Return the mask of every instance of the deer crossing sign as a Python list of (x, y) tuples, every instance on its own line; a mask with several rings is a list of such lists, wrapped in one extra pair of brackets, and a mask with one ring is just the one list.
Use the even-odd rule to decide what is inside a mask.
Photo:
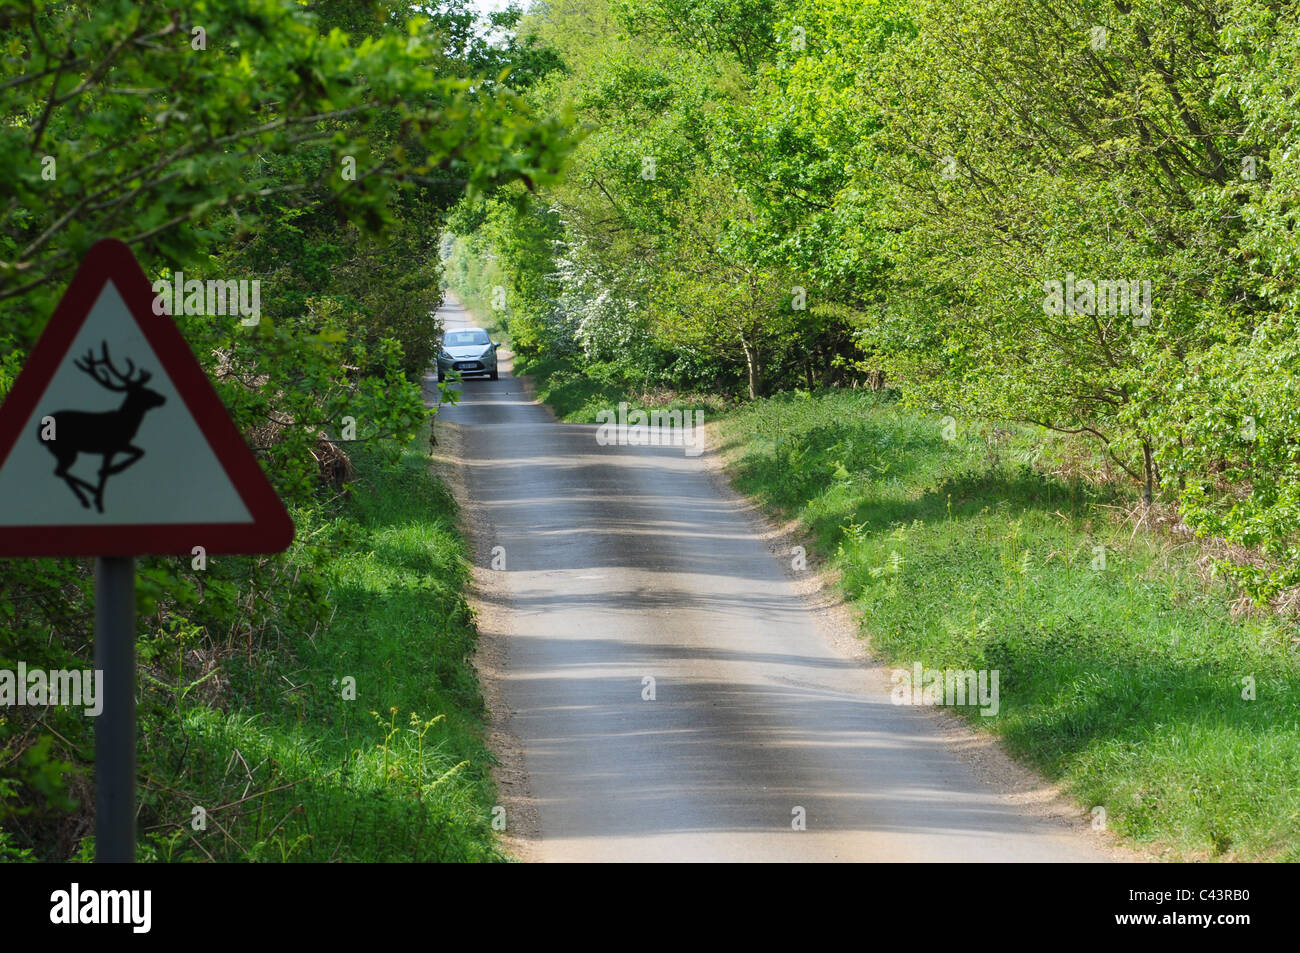
[(92, 246), (0, 409), (0, 557), (95, 556), (95, 671), (102, 676), (102, 708), (95, 727), (96, 860), (130, 862), (136, 853), (135, 556), (204, 554), (276, 552), (290, 545), (295, 527), (170, 316), (154, 312), (152, 287), (126, 244), (106, 239)]
[(169, 315), (155, 313), (153, 288), (125, 244), (102, 240), (90, 250), (0, 410), (0, 556), (95, 555), (188, 555), (196, 546), (211, 554), (272, 552), (287, 548), (294, 531), (289, 517)]

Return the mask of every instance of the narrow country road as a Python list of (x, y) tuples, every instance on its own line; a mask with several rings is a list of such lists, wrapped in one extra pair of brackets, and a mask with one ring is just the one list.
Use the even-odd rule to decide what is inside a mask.
[[(495, 576), (509, 658), (502, 690), (522, 750), (540, 825), (539, 858), (554, 861), (1094, 861), (1107, 859), (1080, 834), (1055, 820), (1026, 813), (982, 783), (947, 746), (927, 711), (893, 705), (864, 664), (835, 649), (736, 502), (717, 487), (700, 458), (687, 457), (680, 447), (599, 447), (594, 426), (557, 424), (503, 368), (499, 382), (474, 379), (461, 384), (461, 403), (440, 413), (461, 426), (468, 489), (491, 544), (504, 547), (507, 568)], [(451, 296), (442, 313), (449, 329), (474, 324)], [(654, 678), (655, 700), (643, 700), (643, 679)], [(799, 807), (806, 811), (806, 831), (791, 828)]]

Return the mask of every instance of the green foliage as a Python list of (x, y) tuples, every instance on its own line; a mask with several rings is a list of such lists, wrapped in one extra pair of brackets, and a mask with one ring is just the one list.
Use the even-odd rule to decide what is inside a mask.
[[(1205, 9), (1158, 2), (1113, 7), (1085, 2), (1051, 10), (1026, 0), (939, 0), (907, 8), (908, 23), (879, 4), (860, 8), (812, 0), (795, 17), (815, 16), (808, 63), (793, 64), (790, 91), (805, 114), (823, 114), (829, 128), (859, 131), (857, 146), (827, 137), (866, 188), (836, 197), (888, 222), (889, 241), (868, 233), (855, 240), (865, 257), (883, 251), (889, 268), (875, 294), (845, 301), (863, 312), (860, 341), (913, 405), (1038, 423), (1097, 439), (1116, 465), (1143, 482), (1148, 499), (1163, 491), (1195, 529), (1259, 551), (1264, 561), (1239, 573), (1261, 600), (1300, 580), (1292, 569), (1298, 532), (1289, 446), (1300, 434), (1288, 409), (1294, 363), (1272, 359), (1294, 341), (1292, 278), (1278, 279), (1274, 260), (1290, 260), (1274, 215), (1287, 207), (1291, 127), (1282, 122), (1269, 74), (1294, 61), (1294, 11), (1283, 15), (1246, 0)], [(1152, 313), (1050, 310), (1046, 283), (1069, 277), (1150, 282)], [(1247, 448), (1239, 437), (1244, 421), (1268, 417), (1270, 430)]]
[[(11, 0), (0, 8), (0, 35), (6, 42), (0, 65), (0, 103), (8, 120), (0, 135), (0, 146), (15, 168), (0, 184), (0, 301), (5, 302), (11, 329), (29, 343), (48, 315), (65, 277), (95, 239), (120, 236), (151, 262), (184, 264), (229, 232), (210, 228), (214, 213), (247, 208), (259, 200), (331, 197), (340, 215), (375, 228), (384, 221), (396, 189), (444, 176), (475, 190), (503, 180), (545, 181), (557, 168), (561, 142), (558, 120), (534, 121), (509, 89), (475, 90), (469, 80), (440, 74), (439, 36), (427, 20), (415, 19), (354, 44), (341, 30), (323, 31), (301, 5), (281, 0), (194, 3), (182, 12), (119, 0), (94, 4)], [(321, 149), (329, 162), (294, 161), (288, 171), (278, 157), (312, 154)], [(341, 174), (345, 156), (356, 160), (355, 177)], [(239, 226), (256, 227), (259, 215), (252, 210)]]
[[(561, 50), (566, 66), (528, 94), (540, 109), (572, 108), (585, 124), (586, 135), (572, 156), (568, 177), (510, 215), (464, 213), (451, 220), (464, 254), (492, 261), (512, 292), (511, 323), (517, 349), (528, 358), (571, 355), (579, 350), (590, 361), (625, 364), (629, 372), (674, 388), (707, 386), (730, 392), (742, 381), (751, 397), (793, 376), (826, 382), (840, 374), (853, 347), (840, 321), (824, 317), (802, 332), (803, 283), (779, 237), (774, 246), (772, 219), (792, 214), (782, 189), (803, 187), (793, 164), (779, 183), (764, 170), (762, 186), (754, 180), (772, 145), (790, 155), (791, 121), (772, 129), (755, 70), (773, 54), (777, 15), (769, 5), (744, 3), (624, 3), (611, 8), (602, 0), (569, 0), (540, 10), (522, 25)], [(579, 23), (596, 25), (586, 44), (572, 42)]]
[[(481, 800), (487, 797), (483, 754), (471, 740), (476, 699), (465, 658), (472, 629), (458, 592), (465, 579), (444, 521), (423, 529), (438, 548), (440, 585), (394, 573), (393, 585), (411, 589), (401, 611), (446, 614), (421, 652), (438, 666), (417, 686), (387, 682), (392, 701), (434, 723), (413, 765), (401, 760), (406, 793), (388, 803), (386, 775), (360, 795), (337, 777), (339, 745), (321, 762), (304, 735), (252, 728), (261, 716), (273, 727), (287, 704), (303, 715), (300, 695), (283, 692), (314, 659), (315, 645), (330, 632), (347, 644), (364, 623), (389, 625), (386, 612), (361, 612), (347, 628), (331, 606), (332, 573), (353, 546), (372, 553), (369, 528), (341, 517), (339, 507), (358, 479), (398, 488), (388, 474), (428, 422), (421, 386), (437, 339), (441, 276), (437, 245), (447, 211), (468, 194), (486, 195), (513, 182), (528, 190), (553, 181), (570, 142), (563, 113), (538, 118), (505, 79), (517, 62), (522, 87), (556, 68), (554, 54), (537, 42), (487, 42), (461, 0), (416, 15), (392, 2), (304, 5), (286, 0), (237, 0), (162, 8), (154, 4), (0, 1), (0, 143), (13, 168), (0, 184), (0, 399), (8, 390), (80, 257), (93, 241), (112, 235), (129, 242), (150, 276), (259, 280), (262, 320), (251, 327), (228, 315), (185, 315), (177, 323), (295, 519), (298, 539), (286, 554), (256, 558), (142, 560), (139, 573), (142, 757), (145, 812), (168, 829), (141, 842), (157, 858), (271, 859), (392, 856), (415, 849), (423, 859), (492, 856)], [(53, 860), (81, 855), (91, 798), (89, 725), (79, 713), (14, 709), (0, 718), (0, 850)], [(0, 667), (83, 668), (91, 653), (91, 582), (87, 565), (72, 560), (26, 560), (7, 563), (0, 577)], [(232, 801), (231, 748), (265, 752), (238, 783), (268, 790), (247, 836), (204, 848), (177, 838), (181, 791), (212, 808)], [(404, 659), (410, 650), (390, 624), (371, 644)], [(291, 764), (309, 801), (271, 793)], [(409, 496), (444, 514), (449, 504), (413, 478)], [(351, 842), (373, 828), (378, 848)], [(334, 815), (365, 822), (350, 833)], [(347, 721), (344, 740), (362, 729)]]
[[(540, 110), (572, 108), (588, 128), (565, 180), (543, 190), (526, 214), (457, 224), (469, 254), (497, 257), (502, 278), (520, 294), (520, 351), (537, 360), (581, 352), (587, 361), (622, 364), (667, 388), (706, 385), (752, 396), (797, 386), (889, 383), (914, 408), (1045, 426), (1095, 443), (1150, 501), (1174, 504), (1195, 531), (1235, 546), (1239, 557), (1224, 566), (1261, 603), (1300, 583), (1295, 344), (1299, 254), (1294, 219), (1299, 173), (1292, 78), (1300, 59), (1300, 12), (1261, 0), (1228, 0), (1208, 6), (1153, 0), (1121, 5), (1084, 0), (1049, 7), (1034, 0), (782, 0), (556, 0), (524, 18), (520, 28), (556, 45), (565, 65), (527, 93)], [(1105, 290), (1068, 307), (1053, 288), (1103, 282)], [(524, 242), (531, 255), (501, 253)]]

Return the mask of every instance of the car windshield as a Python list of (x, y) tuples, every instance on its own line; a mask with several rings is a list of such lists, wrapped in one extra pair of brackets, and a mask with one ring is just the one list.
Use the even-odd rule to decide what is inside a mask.
[(445, 334), (443, 343), (443, 347), (458, 347), (489, 344), (489, 339), (487, 333), (481, 330), (468, 330), (464, 331), (453, 331)]

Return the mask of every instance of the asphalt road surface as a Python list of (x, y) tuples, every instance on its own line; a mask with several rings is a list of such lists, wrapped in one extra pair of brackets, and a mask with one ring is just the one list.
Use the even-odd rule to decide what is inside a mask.
[[(932, 717), (919, 709), (895, 705), (862, 663), (835, 649), (735, 500), (719, 489), (700, 460), (678, 447), (599, 446), (595, 426), (557, 424), (503, 368), (499, 382), (474, 379), (461, 383), (461, 403), (440, 413), (462, 426), (468, 490), (494, 544), (504, 548), (505, 569), (493, 577), (510, 649), (502, 690), (524, 758), (540, 827), (539, 859), (561, 861), (1099, 861), (1088, 839), (1058, 821), (1025, 812), (981, 782), (940, 736)], [(448, 329), (473, 325), (454, 298), (442, 311)], [(653, 678), (654, 700), (647, 700), (647, 678)], [(802, 809), (807, 828), (794, 829)]]

